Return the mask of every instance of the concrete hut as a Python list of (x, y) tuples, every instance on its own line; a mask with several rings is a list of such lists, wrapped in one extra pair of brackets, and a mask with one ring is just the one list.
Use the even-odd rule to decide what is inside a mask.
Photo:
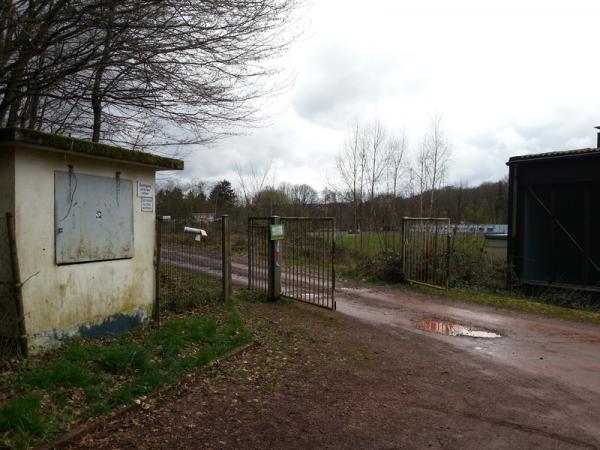
[[(147, 322), (151, 316), (155, 299), (155, 275), (154, 264), (155, 242), (155, 172), (162, 170), (183, 170), (183, 161), (66, 137), (19, 129), (2, 129), (0, 135), (0, 216), (8, 220), (0, 220), (0, 268), (1, 286), (0, 337), (10, 340), (19, 337), (23, 347), (32, 353), (56, 346), (66, 339), (74, 336), (95, 337), (110, 335)], [(20, 274), (21, 284), (7, 290), (6, 272), (14, 279), (16, 271)], [(12, 249), (9, 229), (12, 222), (14, 226)], [(6, 270), (16, 262), (16, 270)]]

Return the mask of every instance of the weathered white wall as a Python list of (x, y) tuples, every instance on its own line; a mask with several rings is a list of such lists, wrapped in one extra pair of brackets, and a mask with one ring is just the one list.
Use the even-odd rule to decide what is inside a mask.
[[(137, 190), (137, 181), (152, 184), (154, 193), (155, 172), (152, 168), (120, 162), (36, 149), (35, 147), (19, 146), (15, 152), (15, 209), (17, 242), (22, 279), (27, 280), (23, 287), (24, 308), (30, 348), (34, 352), (43, 347), (52, 347), (67, 337), (79, 334), (88, 335), (110, 334), (132, 325), (146, 322), (153, 308), (155, 276), (153, 264), (155, 243), (155, 213), (142, 212)], [(54, 170), (66, 171), (71, 164), (76, 173), (113, 177), (119, 170), (121, 178), (133, 181), (134, 236), (135, 256), (131, 259), (56, 266), (54, 248)]]

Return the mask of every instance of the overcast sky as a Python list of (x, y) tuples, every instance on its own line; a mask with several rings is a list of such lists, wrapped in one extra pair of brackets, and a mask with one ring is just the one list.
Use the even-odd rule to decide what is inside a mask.
[(179, 175), (184, 179), (216, 180), (226, 178), (236, 183), (235, 164), (263, 166), (272, 161), (277, 182), (308, 183), (319, 190), (336, 180), (335, 156), (341, 149), (348, 126), (354, 119), (381, 120), (392, 133), (406, 132), (411, 150), (415, 149), (434, 114), (440, 114), (453, 151), (447, 182), (473, 185), (502, 178), (508, 173), (505, 163), (511, 155), (596, 146), (594, 125), (600, 125), (599, 46), (600, 3), (596, 1), (547, 1), (519, 0), (487, 1), (435, 0), (387, 1), (315, 0), (308, 14), (306, 33), (283, 62), (295, 72), (296, 80), (292, 88), (274, 102), (265, 113), (275, 115), (264, 127), (248, 131), (243, 135), (223, 140), (210, 147), (196, 148), (186, 159), (186, 170)]

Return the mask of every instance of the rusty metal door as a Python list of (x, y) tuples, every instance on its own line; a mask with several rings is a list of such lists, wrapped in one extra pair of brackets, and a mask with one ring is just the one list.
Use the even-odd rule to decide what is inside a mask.
[(448, 289), (450, 261), (450, 218), (416, 218), (404, 217), (402, 229), (403, 240), (402, 257), (403, 272), (407, 281), (437, 288)]
[(248, 285), (250, 289), (266, 294), (269, 293), (271, 267), (279, 266), (281, 283), (280, 287), (281, 295), (287, 297), (325, 308), (335, 310), (335, 267), (334, 263), (335, 245), (335, 223), (333, 218), (281, 217), (280, 222), (284, 227), (285, 238), (279, 242), (279, 250), (275, 261), (270, 262), (269, 246), (271, 218), (250, 218), (248, 224)]

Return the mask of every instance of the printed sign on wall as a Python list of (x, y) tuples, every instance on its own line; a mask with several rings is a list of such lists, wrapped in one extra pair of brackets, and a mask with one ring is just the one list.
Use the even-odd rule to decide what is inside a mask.
[(138, 191), (137, 193), (138, 197), (152, 197), (152, 186), (150, 183), (146, 183), (141, 181), (138, 181), (137, 186), (138, 184)]
[(142, 212), (153, 212), (153, 197), (142, 197), (141, 200), (141, 208)]

